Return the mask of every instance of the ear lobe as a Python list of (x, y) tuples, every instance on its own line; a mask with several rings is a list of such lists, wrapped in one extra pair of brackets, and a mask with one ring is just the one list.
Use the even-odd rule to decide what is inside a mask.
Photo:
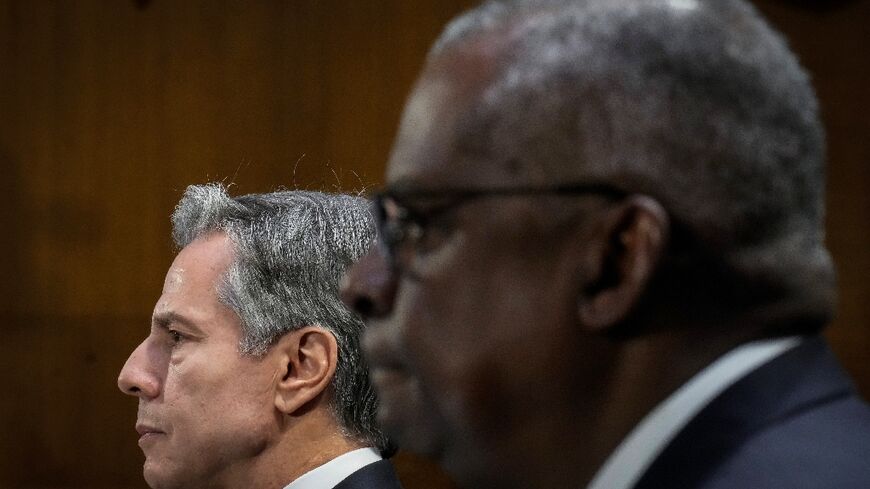
[(275, 401), (276, 408), (281, 412), (288, 415), (299, 414), (301, 409), (306, 409), (314, 401), (320, 398), (332, 382), (337, 364), (338, 353), (336, 340), (332, 333), (319, 326), (308, 326), (298, 330), (285, 334), (273, 348), (278, 348), (283, 368), (276, 386)]
[(669, 218), (663, 207), (655, 200), (647, 196), (637, 195), (629, 198), (624, 202), (611, 210), (601, 222), (598, 246), (590, 246), (584, 266), (588, 275), (591, 271), (592, 276), (583, 289), (578, 304), (578, 314), (581, 325), (590, 332), (608, 333), (625, 320), (643, 296), (667, 245), (669, 230)]

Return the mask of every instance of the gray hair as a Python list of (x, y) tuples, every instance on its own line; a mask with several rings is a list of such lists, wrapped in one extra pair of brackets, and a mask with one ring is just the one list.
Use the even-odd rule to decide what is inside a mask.
[(366, 200), (360, 197), (305, 191), (285, 191), (263, 194), (254, 194), (231, 198), (222, 184), (190, 185), (172, 215), (173, 237), (177, 246), (184, 247), (199, 237), (217, 231), (225, 233), (234, 245), (234, 258), (217, 290), (221, 301), (237, 313), (242, 323), (241, 353), (260, 356), (283, 334), (308, 325), (318, 325), (328, 330), (335, 336), (338, 346), (337, 366), (332, 385), (334, 393), (333, 410), (346, 436), (389, 452), (389, 442), (374, 422), (377, 402), (358, 343), (365, 324), (344, 306), (338, 296), (338, 283), (348, 267), (366, 253), (375, 236), (374, 224)]
[(626, 191), (649, 194), (659, 200), (699, 253), (716, 258), (731, 277), (764, 291), (795, 296), (819, 292), (818, 300), (826, 304), (833, 292), (833, 269), (824, 242), (824, 135), (816, 97), (807, 74), (781, 35), (774, 31), (748, 2), (739, 0), (492, 0), (452, 22), (430, 51), (430, 61), (458, 50), (472, 39), (498, 39), (504, 43), (494, 77), (465, 118), (459, 130), (460, 146), (472, 160), (502, 161), (506, 171), (620, 183)]

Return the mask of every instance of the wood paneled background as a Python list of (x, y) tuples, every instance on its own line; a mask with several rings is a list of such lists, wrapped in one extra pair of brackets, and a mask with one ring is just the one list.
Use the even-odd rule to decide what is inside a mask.
[[(448, 19), (475, 2), (471, 0), (151, 0), (0, 0), (0, 261), (0, 424), (0, 488), (141, 488), (141, 458), (134, 431), (135, 401), (117, 392), (115, 378), (127, 355), (146, 333), (152, 307), (173, 254), (168, 217), (187, 184), (224, 179), (237, 182), (235, 193), (267, 191), (277, 186), (351, 190), (379, 183), (402, 105), (430, 43)], [(870, 61), (865, 48), (870, 35), (870, 2), (860, 1), (820, 11), (769, 0), (760, 5), (785, 33), (814, 75), (830, 134), (829, 242), (840, 268), (841, 308), (829, 337), (865, 392), (870, 394), (870, 311), (867, 280), (870, 275), (870, 171), (870, 90)], [(400, 454), (398, 467), (409, 489), (450, 487), (444, 478), (423, 462)]]

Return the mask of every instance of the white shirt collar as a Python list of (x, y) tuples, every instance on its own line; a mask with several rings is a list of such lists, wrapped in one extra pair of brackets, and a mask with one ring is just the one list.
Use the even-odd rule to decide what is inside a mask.
[(288, 485), (283, 489), (330, 489), (358, 470), (370, 464), (381, 460), (382, 458), (374, 448), (362, 448), (344, 454), (304, 474)]
[(785, 337), (748, 343), (730, 351), (702, 370), (657, 406), (632, 430), (603, 464), (586, 489), (629, 489), (633, 487), (656, 457), (690, 420), (718, 395), (754, 369), (799, 344), (800, 337)]

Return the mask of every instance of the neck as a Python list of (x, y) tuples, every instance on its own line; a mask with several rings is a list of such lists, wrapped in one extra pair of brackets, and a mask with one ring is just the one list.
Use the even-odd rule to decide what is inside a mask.
[(249, 463), (230, 474), (225, 474), (220, 487), (247, 487), (255, 489), (281, 489), (306, 473), (346, 453), (364, 447), (360, 443), (345, 438), (330, 412), (323, 410), (313, 410), (300, 417), (282, 416), (280, 434), (256, 457), (251, 459)]
[(607, 363), (599, 380), (603, 386), (600, 390), (566, 385), (565, 392), (575, 391), (553, 403), (548, 395), (540, 404), (546, 404), (545, 411), (529, 415), (520, 439), (514, 439), (510, 445), (522, 448), (514, 451), (497, 466), (503, 470), (485, 483), (476, 482), (473, 487), (515, 487), (564, 488), (569, 480), (572, 487), (582, 487), (589, 483), (608, 457), (628, 434), (651, 410), (702, 369), (733, 348), (755, 337), (746, 330), (735, 327), (731, 329), (725, 328), (718, 334), (695, 328), (680, 330), (668, 329), (658, 333), (612, 342), (606, 347), (603, 340), (591, 340), (600, 343), (594, 348), (609, 349), (609, 353), (600, 356), (600, 360)]

